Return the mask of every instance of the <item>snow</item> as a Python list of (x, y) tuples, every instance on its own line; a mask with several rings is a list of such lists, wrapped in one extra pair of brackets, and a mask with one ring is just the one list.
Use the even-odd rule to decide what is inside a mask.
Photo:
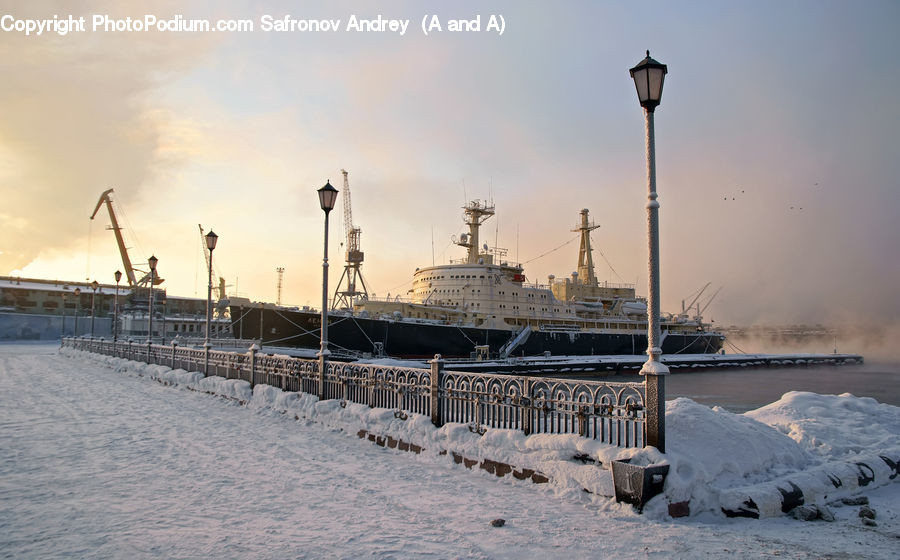
[(825, 459), (852, 459), (865, 451), (895, 449), (900, 448), (900, 418), (897, 407), (879, 403), (871, 398), (859, 398), (847, 393), (839, 395), (823, 395), (797, 391), (787, 393), (777, 402), (747, 413), (748, 417), (774, 427), (802, 445), (806, 450)]
[[(767, 406), (740, 416), (682, 398), (667, 402), (667, 454), (651, 448), (623, 450), (574, 436), (526, 435), (514, 431), (489, 429), (482, 436), (459, 423), (435, 428), (427, 417), (335, 401), (319, 402), (316, 397), (243, 382), (71, 351), (44, 344), (0, 344), (0, 550), (4, 557), (331, 557), (397, 558), (402, 557), (540, 558), (562, 554), (574, 557), (830, 557), (895, 558), (900, 536), (900, 487), (873, 458), (900, 454), (900, 409), (866, 398), (794, 392)], [(863, 526), (855, 506), (834, 507), (835, 523), (795, 521), (772, 509), (788, 479), (797, 483), (825, 504), (844, 494), (825, 494), (821, 489), (827, 473), (847, 480), (845, 495), (866, 495), (877, 512), (876, 527)], [(665, 493), (648, 503), (642, 515), (613, 499), (608, 469), (571, 460), (581, 453), (608, 465), (612, 459), (631, 457), (633, 463), (670, 463)], [(442, 448), (472, 459), (490, 459), (543, 472), (551, 482), (540, 485), (457, 466)], [(356, 436), (361, 429), (423, 446), (421, 455), (378, 447)], [(744, 496), (758, 497), (763, 519), (725, 518), (720, 507), (740, 503)], [(690, 500), (691, 517), (674, 520), (666, 515), (666, 502)], [(872, 463), (874, 480), (862, 490), (849, 482), (858, 478), (857, 461)], [(494, 518), (507, 519), (502, 529), (489, 525)]]

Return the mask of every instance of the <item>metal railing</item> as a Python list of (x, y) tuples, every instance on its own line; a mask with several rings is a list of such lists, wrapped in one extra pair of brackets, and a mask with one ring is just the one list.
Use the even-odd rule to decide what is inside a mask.
[(466, 423), (473, 432), (483, 433), (487, 427), (519, 430), (525, 433), (575, 434), (621, 447), (643, 447), (647, 445), (647, 429), (656, 425), (656, 419), (650, 417), (655, 407), (647, 407), (646, 384), (571, 380), (445, 371), (443, 360), (437, 355), (428, 369), (329, 361), (321, 372), (318, 360), (261, 354), (254, 344), (247, 353), (197, 348), (129, 342), (113, 342), (100, 339), (64, 338), (61, 346), (112, 356), (233, 379), (272, 386), (283, 390), (318, 395), (320, 399), (335, 399), (395, 410), (400, 419), (411, 413), (429, 415), (436, 427), (449, 423)]

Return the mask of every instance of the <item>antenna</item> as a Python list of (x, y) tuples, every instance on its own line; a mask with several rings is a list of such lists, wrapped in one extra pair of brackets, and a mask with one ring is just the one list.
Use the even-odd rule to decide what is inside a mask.
[(277, 294), (276, 305), (281, 306), (282, 304), (282, 296), (283, 278), (283, 274), (285, 269), (282, 267), (276, 267), (277, 277)]
[(495, 221), (495, 243), (494, 247), (498, 247), (499, 245), (499, 216)]

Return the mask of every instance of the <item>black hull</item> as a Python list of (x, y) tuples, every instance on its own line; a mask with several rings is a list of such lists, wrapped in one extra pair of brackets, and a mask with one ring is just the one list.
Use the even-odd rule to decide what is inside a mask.
[[(506, 330), (466, 327), (417, 322), (413, 320), (394, 321), (330, 314), (328, 331), (329, 349), (334, 352), (361, 353), (377, 353), (377, 343), (381, 344), (384, 355), (402, 358), (430, 358), (437, 354), (447, 357), (469, 358), (476, 346), (487, 345), (493, 355), (510, 340), (512, 333)], [(237, 338), (260, 338), (265, 345), (318, 349), (320, 344), (320, 315), (316, 312), (267, 308), (232, 306), (231, 310), (233, 335)], [(645, 354), (647, 346), (647, 334), (621, 334), (586, 332), (545, 332), (536, 329), (511, 354), (517, 356), (535, 356), (549, 352), (553, 355), (630, 355)], [(724, 337), (718, 333), (698, 332), (687, 334), (664, 334), (662, 349), (664, 354), (685, 353), (698, 354), (718, 352), (722, 348)]]

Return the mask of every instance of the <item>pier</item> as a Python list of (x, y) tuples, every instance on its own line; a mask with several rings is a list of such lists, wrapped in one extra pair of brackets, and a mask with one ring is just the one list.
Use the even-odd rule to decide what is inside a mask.
[[(636, 374), (647, 359), (641, 355), (611, 355), (607, 356), (575, 356), (527, 357), (480, 361), (460, 360), (447, 360), (448, 367), (456, 371), (487, 373), (525, 374), (538, 376), (545, 375), (585, 376), (627, 374)], [(824, 354), (796, 353), (792, 354), (701, 354), (663, 355), (661, 361), (674, 373), (680, 373), (709, 370), (745, 368), (796, 367), (815, 365), (844, 365), (861, 364), (865, 361), (860, 354)]]

